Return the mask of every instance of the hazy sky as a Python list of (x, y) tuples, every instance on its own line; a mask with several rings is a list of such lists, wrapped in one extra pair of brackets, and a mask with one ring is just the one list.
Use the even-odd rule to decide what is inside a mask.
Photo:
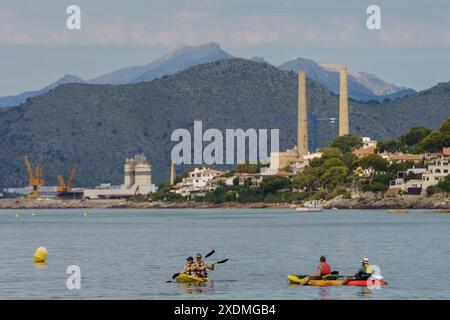
[[(26, 90), (41, 88), (68, 73), (89, 79), (121, 67), (148, 63), (174, 47), (185, 44), (194, 45), (215, 41), (231, 54), (242, 57), (263, 56), (267, 61), (276, 65), (298, 56), (309, 58), (317, 61), (332, 60), (355, 69), (374, 73), (387, 81), (421, 90), (450, 79), (450, 0), (388, 0), (384, 1), (364, 0), (191, 0), (121, 0), (0, 0), (0, 95), (16, 94)], [(66, 26), (66, 7), (71, 4), (80, 5), (82, 14), (82, 30), (68, 30)], [(374, 3), (381, 7), (382, 30), (368, 30), (366, 26), (367, 7)]]

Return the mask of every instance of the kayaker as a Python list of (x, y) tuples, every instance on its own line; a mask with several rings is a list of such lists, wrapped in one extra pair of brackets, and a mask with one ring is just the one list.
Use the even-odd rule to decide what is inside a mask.
[(356, 280), (366, 280), (370, 277), (373, 272), (373, 270), (369, 263), (369, 259), (367, 258), (363, 258), (361, 261), (362, 266), (354, 276)]
[(366, 280), (372, 275), (373, 271), (368, 258), (365, 258), (361, 259), (361, 266), (357, 273), (352, 277), (348, 277), (344, 280), (343, 285), (347, 284), (350, 280)]
[(194, 265), (195, 270), (198, 277), (207, 277), (207, 269), (212, 270), (214, 270), (214, 264), (209, 264), (204, 261), (202, 256), (199, 252), (196, 256), (196, 261)]
[(313, 276), (306, 276), (304, 277), (302, 282), (301, 285), (306, 285), (312, 277), (321, 278), (323, 277), (331, 274), (331, 266), (326, 262), (326, 258), (325, 256), (321, 256), (319, 260), (321, 261), (317, 267), (316, 272)]
[(182, 273), (189, 275), (192, 275), (192, 272), (196, 270), (195, 269), (194, 260), (192, 256), (190, 256), (186, 259), (186, 263), (181, 272)]

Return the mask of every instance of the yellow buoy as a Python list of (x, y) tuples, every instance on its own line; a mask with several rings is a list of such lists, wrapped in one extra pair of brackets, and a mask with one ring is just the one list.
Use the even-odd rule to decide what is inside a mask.
[(88, 213), (87, 215), (86, 209), (83, 214), (84, 217), (87, 217)]
[(34, 213), (32, 213), (33, 218), (36, 214)]
[(19, 218), (19, 214), (15, 214), (15, 217), (18, 218)]
[(34, 254), (34, 262), (37, 263), (44, 263), (46, 260), (48, 256), (48, 252), (47, 248), (43, 247), (38, 247), (40, 248), (37, 248)]

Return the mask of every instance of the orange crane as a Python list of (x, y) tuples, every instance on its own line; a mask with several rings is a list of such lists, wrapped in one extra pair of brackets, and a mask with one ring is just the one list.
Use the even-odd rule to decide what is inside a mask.
[(70, 175), (66, 183), (62, 175), (58, 175), (57, 177), (58, 181), (57, 191), (58, 193), (71, 192), (73, 180), (76, 174), (77, 168), (77, 167), (75, 164), (72, 168)]
[(33, 198), (39, 198), (41, 195), (38, 189), (40, 187), (44, 185), (44, 181), (42, 177), (42, 165), (38, 164), (36, 165), (34, 173), (32, 167), (27, 155), (24, 156), (24, 161), (28, 176), (29, 180), (29, 186), (31, 186), (32, 190), (30, 194), (26, 197)]

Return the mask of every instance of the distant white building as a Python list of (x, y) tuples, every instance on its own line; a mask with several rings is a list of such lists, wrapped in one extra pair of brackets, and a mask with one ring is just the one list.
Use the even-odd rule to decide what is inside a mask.
[[(444, 178), (450, 173), (450, 165), (448, 159), (437, 159), (431, 164), (426, 168), (411, 168), (406, 171), (400, 172), (398, 173), (398, 177), (394, 180), (391, 181), (389, 189), (396, 189), (400, 191), (406, 192), (410, 194), (422, 195), (426, 195), (426, 191), (428, 187), (436, 185)], [(411, 173), (413, 173), (420, 176), (418, 178), (405, 181), (405, 178)]]
[(449, 159), (441, 159), (434, 160), (433, 164), (429, 165), (427, 171), (422, 174), (422, 183), (423, 193), (430, 186), (436, 185), (444, 178), (449, 175), (450, 169)]
[(377, 141), (373, 140), (372, 141), (370, 137), (362, 137), (362, 140), (363, 144), (362, 148), (373, 148), (371, 147), (375, 148), (377, 145)]
[(188, 196), (194, 194), (202, 195), (207, 192), (213, 190), (218, 186), (212, 181), (215, 179), (224, 175), (225, 172), (208, 168), (196, 168), (189, 173), (188, 177), (183, 178), (181, 182), (175, 185), (175, 192), (184, 196)]
[(303, 170), (309, 163), (312, 159), (316, 158), (320, 158), (323, 154), (321, 152), (309, 153), (302, 156), (298, 155), (297, 149), (295, 146), (293, 149), (289, 149), (285, 152), (272, 152), (270, 156), (270, 167), (261, 167), (261, 175), (277, 175), (280, 171), (284, 171), (285, 167), (290, 167), (293, 173), (297, 174)]
[(126, 159), (124, 166), (124, 184), (117, 186), (111, 186), (111, 184), (104, 184), (92, 189), (84, 189), (84, 197), (89, 199), (108, 198), (126, 198), (141, 194), (144, 195), (157, 190), (156, 186), (152, 184), (151, 173), (151, 165), (150, 163), (143, 154), (138, 154), (130, 159)]

